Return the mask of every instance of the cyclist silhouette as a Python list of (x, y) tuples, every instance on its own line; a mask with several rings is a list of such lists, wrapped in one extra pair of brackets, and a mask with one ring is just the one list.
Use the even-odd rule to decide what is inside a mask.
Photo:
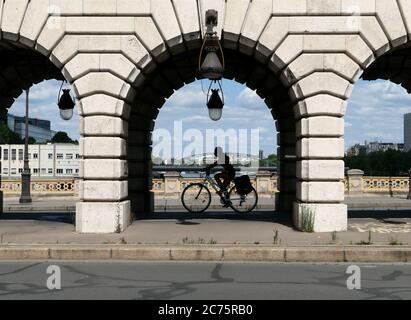
[(214, 154), (217, 159), (214, 163), (206, 167), (207, 174), (210, 174), (211, 169), (219, 165), (221, 165), (225, 169), (221, 172), (216, 174), (214, 177), (221, 190), (217, 193), (221, 196), (227, 189), (230, 184), (235, 178), (235, 170), (231, 163), (230, 164), (230, 159), (228, 155), (224, 153), (221, 147), (215, 147)]

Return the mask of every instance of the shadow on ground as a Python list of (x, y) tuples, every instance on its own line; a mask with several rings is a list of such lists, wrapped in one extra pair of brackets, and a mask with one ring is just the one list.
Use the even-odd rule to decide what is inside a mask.
[(381, 220), (385, 219), (396, 218), (411, 218), (411, 210), (350, 210), (348, 213), (348, 218), (351, 219), (359, 219), (364, 218)]
[(58, 222), (70, 224), (74, 224), (74, 212), (67, 212), (65, 213), (59, 212), (57, 213), (8, 213), (0, 214), (0, 221), (37, 221)]
[(270, 222), (283, 224), (287, 226), (292, 226), (292, 218), (290, 214), (286, 212), (276, 212), (272, 210), (261, 210), (248, 214), (240, 214), (227, 211), (210, 211), (200, 214), (193, 214), (181, 211), (169, 212), (157, 212), (152, 215), (148, 215), (141, 217), (137, 217), (137, 220), (177, 220), (178, 224), (188, 225), (199, 224), (198, 220), (225, 220), (248, 221)]
[[(181, 211), (169, 212), (157, 212), (150, 215), (136, 217), (136, 221), (154, 221), (175, 220), (177, 224), (190, 226), (201, 224), (201, 220), (221, 220), (244, 221), (269, 222), (281, 224), (288, 227), (293, 227), (292, 216), (289, 212), (278, 212), (270, 210), (261, 210), (248, 214), (240, 214), (229, 211), (211, 211), (200, 214), (193, 214)], [(38, 221), (57, 222), (69, 224), (74, 224), (74, 220), (75, 216), (74, 212), (38, 213), (22, 213), (8, 213), (0, 214), (0, 221)], [(353, 210), (348, 212), (348, 219), (373, 219), (388, 223), (390, 223), (390, 219), (402, 219), (411, 218), (411, 210)]]

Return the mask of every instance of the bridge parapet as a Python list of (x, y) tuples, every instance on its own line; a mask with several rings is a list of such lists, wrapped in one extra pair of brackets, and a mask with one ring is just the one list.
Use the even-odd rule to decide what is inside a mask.
[[(366, 176), (361, 175), (354, 178), (351, 176), (347, 176), (344, 181), (346, 195), (355, 196), (355, 195), (396, 194), (404, 195), (408, 193), (409, 189), (409, 177), (388, 177)], [(53, 196), (70, 196), (79, 197), (79, 191), (80, 180), (72, 178), (64, 178), (62, 179), (33, 179), (31, 185), (32, 194), (35, 196)], [(176, 197), (180, 196), (185, 187), (190, 184), (202, 182), (203, 178), (191, 178), (183, 177), (177, 172), (170, 172), (159, 178), (152, 179), (152, 187), (151, 191), (157, 196)], [(278, 187), (278, 177), (266, 172), (256, 174), (256, 177), (251, 179), (253, 186), (261, 196), (268, 196), (279, 192)], [(21, 183), (20, 179), (6, 179), (1, 181), (0, 190), (7, 197), (18, 196), (21, 192)]]

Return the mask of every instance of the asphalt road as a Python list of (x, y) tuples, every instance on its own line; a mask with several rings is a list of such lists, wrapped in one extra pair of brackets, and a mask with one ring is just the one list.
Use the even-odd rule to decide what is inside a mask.
[[(348, 264), (285, 264), (263, 263), (194, 263), (172, 262), (163, 263), (151, 262), (59, 262), (0, 262), (0, 299), (148, 299), (152, 300), (163, 299), (186, 299), (190, 300), (205, 299), (219, 300), (292, 299), (411, 299), (411, 264), (395, 264), (359, 265), (361, 272), (361, 290), (347, 290)], [(48, 290), (47, 285), (47, 278), (56, 274), (47, 274), (47, 268), (51, 265), (58, 265), (61, 271), (61, 290)], [(57, 282), (49, 281), (53, 284)]]

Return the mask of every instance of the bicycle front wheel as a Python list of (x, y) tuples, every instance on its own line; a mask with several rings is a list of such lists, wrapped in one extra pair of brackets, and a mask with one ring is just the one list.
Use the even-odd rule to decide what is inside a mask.
[(192, 184), (186, 187), (183, 192), (181, 197), (182, 203), (185, 209), (191, 213), (202, 213), (207, 210), (211, 203), (211, 194), (209, 190), (205, 185), (200, 183), (196, 184)]
[(229, 195), (229, 204), (230, 206), (235, 212), (240, 213), (249, 213), (253, 211), (257, 206), (258, 202), (258, 195), (255, 189), (253, 188), (251, 192), (249, 194), (245, 195), (240, 195), (237, 191), (237, 190), (235, 186), (230, 190)]

